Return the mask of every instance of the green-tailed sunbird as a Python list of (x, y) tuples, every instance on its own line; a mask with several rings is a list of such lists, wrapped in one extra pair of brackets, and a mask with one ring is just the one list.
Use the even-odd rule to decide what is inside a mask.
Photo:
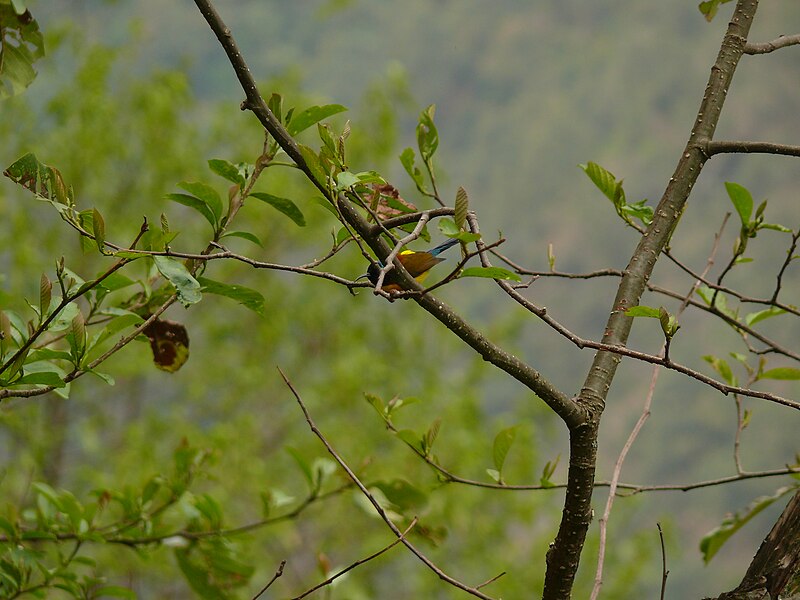
[[(396, 256), (409, 274), (420, 283), (427, 277), (431, 268), (446, 259), (437, 257), (444, 251), (458, 243), (458, 239), (449, 239), (428, 251), (421, 251), (403, 250)], [(398, 291), (402, 289), (398, 282), (399, 278), (394, 270), (390, 270), (385, 276), (382, 289), (386, 291)], [(371, 263), (365, 276), (373, 285), (377, 284), (383, 266), (385, 266), (381, 262)]]

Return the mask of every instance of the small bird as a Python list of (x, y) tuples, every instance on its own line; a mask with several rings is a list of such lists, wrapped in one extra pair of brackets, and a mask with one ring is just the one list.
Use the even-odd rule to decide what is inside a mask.
[[(421, 251), (403, 250), (396, 256), (409, 274), (420, 283), (427, 277), (431, 268), (446, 259), (437, 257), (444, 251), (458, 243), (458, 239), (449, 239), (428, 251)], [(389, 292), (403, 290), (399, 284), (397, 275), (394, 270), (390, 270), (385, 276), (382, 289)], [(373, 285), (377, 284), (383, 266), (385, 266), (380, 262), (370, 264), (366, 275), (360, 276), (367, 278)]]

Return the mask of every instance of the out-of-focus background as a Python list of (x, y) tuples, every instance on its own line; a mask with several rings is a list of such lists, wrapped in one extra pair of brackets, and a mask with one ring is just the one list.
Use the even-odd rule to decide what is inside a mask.
[[(173, 307), (168, 315), (189, 327), (192, 358), (173, 376), (153, 369), (147, 344), (136, 343), (109, 361), (115, 387), (86, 377), (73, 384), (69, 401), (54, 397), (13, 401), (0, 407), (1, 494), (19, 498), (33, 479), (85, 495), (97, 487), (137, 485), (166, 467), (181, 438), (214, 450), (216, 462), (203, 488), (224, 503), (226, 525), (240, 525), (260, 519), (262, 491), (302, 498), (305, 483), (286, 446), (311, 460), (324, 455), (275, 369), (279, 364), (301, 392), (320, 427), (345, 458), (376, 480), (403, 476), (428, 495), (419, 513), (441, 541), (424, 546), (431, 558), (456, 577), (476, 583), (507, 570), (486, 592), (517, 599), (541, 592), (545, 553), (558, 525), (563, 492), (499, 492), (442, 484), (383, 425), (362, 394), (419, 398), (399, 419), (403, 427), (423, 432), (437, 417), (443, 420), (436, 451), (442, 464), (465, 477), (488, 480), (493, 438), (503, 428), (520, 425), (505, 473), (508, 483), (536, 483), (546, 462), (562, 457), (553, 480), (565, 480), (566, 438), (563, 427), (538, 399), (491, 368), (410, 302), (387, 302), (316, 279), (214, 263), (208, 276), (257, 288), (267, 299), (263, 318), (213, 296), (189, 310)], [(349, 161), (354, 171), (378, 169), (410, 200), (426, 208), (396, 158), (404, 147), (414, 145), (418, 111), (436, 103), (440, 189), (450, 203), (459, 185), (466, 189), (487, 238), (503, 233), (503, 252), (528, 268), (548, 269), (547, 246), (552, 243), (558, 270), (579, 272), (624, 267), (638, 238), (576, 165), (594, 160), (624, 180), (629, 202), (644, 198), (657, 203), (687, 138), (733, 5), (708, 24), (691, 1), (666, 3), (476, 0), (220, 1), (216, 2), (265, 94), (280, 92), (290, 107), (335, 101), (350, 107), (332, 123), (353, 122)], [(180, 234), (173, 247), (198, 252), (208, 232), (196, 213), (163, 199), (182, 180), (202, 180), (226, 188), (206, 167), (207, 158), (254, 161), (264, 140), (252, 114), (238, 110), (243, 94), (216, 40), (191, 2), (62, 0), (58, 5), (29, 3), (48, 39), (48, 56), (36, 65), (40, 75), (26, 94), (0, 104), (0, 162), (4, 168), (28, 150), (63, 172), (83, 206), (96, 205), (106, 217), (109, 238), (121, 242), (134, 237), (143, 214), (155, 223), (163, 211)], [(697, 543), (726, 515), (786, 482), (766, 479), (690, 492), (659, 492), (618, 500), (611, 519), (605, 598), (655, 597), (661, 582), (657, 521), (665, 530), (670, 573), (667, 598), (712, 595), (735, 586), (782, 506), (775, 506), (755, 518), (704, 568)], [(675, 374), (661, 373), (650, 420), (632, 450), (621, 479), (637, 483), (689, 482), (731, 474), (736, 415), (733, 400)], [(352, 493), (314, 505), (298, 519), (244, 536), (239, 543), (258, 570), (241, 597), (251, 597), (287, 558), (280, 596), (304, 589), (316, 581), (319, 552), (341, 567), (388, 542), (387, 530)], [(734, 180), (751, 190), (757, 202), (768, 197), (767, 221), (798, 227), (796, 158), (730, 155), (709, 161), (672, 242), (673, 252), (694, 269), (702, 270), (724, 215), (732, 210), (723, 183)], [(39, 276), (62, 253), (71, 269), (90, 276), (104, 265), (98, 256), (82, 256), (75, 235), (47, 208), (4, 179), (0, 183), (0, 299), (5, 305), (38, 294)], [(577, 349), (512, 303), (486, 280), (463, 280), (441, 289), (441, 297), (571, 395), (579, 390), (593, 353)], [(742, 59), (715, 137), (797, 143), (800, 138), (798, 49)], [(309, 222), (302, 230), (268, 207), (247, 204), (239, 218), (264, 241), (264, 249), (234, 239), (229, 246), (259, 259), (299, 264), (324, 254), (337, 227), (329, 213), (312, 203), (313, 191), (296, 172), (272, 169), (257, 189), (295, 199)], [(333, 591), (332, 598), (450, 598), (458, 595), (398, 549), (354, 572)], [(612, 278), (586, 281), (539, 280), (525, 294), (581, 337), (599, 339), (617, 282)], [(795, 460), (799, 416), (764, 402), (744, 402), (754, 413), (740, 450), (746, 470), (777, 468)], [(648, 367), (625, 361), (610, 394), (601, 437), (599, 480), (610, 478), (611, 467), (642, 407), (651, 374)], [(95, 556), (110, 577), (147, 598), (191, 598), (166, 548), (153, 560), (100, 548)], [(672, 358), (712, 374), (702, 355), (746, 351), (732, 330), (690, 310), (672, 350)], [(787, 234), (763, 232), (747, 251), (755, 262), (738, 267), (728, 284), (763, 297), (787, 249)], [(800, 3), (763, 2), (750, 37), (759, 42), (800, 30)], [(587, 597), (596, 563), (597, 528), (592, 528), (574, 597)], [(654, 323), (637, 323), (630, 346), (656, 353), (660, 335)], [(653, 282), (682, 292), (693, 284), (672, 265), (662, 264)], [(330, 270), (354, 278), (367, 267), (355, 250), (331, 263)], [(764, 330), (790, 346), (798, 339), (797, 325), (775, 319)], [(738, 228), (733, 216), (721, 239), (720, 264), (727, 259)], [(790, 267), (783, 298), (796, 305), (800, 288)], [(768, 390), (796, 398), (797, 383), (777, 382)], [(642, 304), (677, 306), (661, 297), (648, 297)], [(596, 511), (601, 511), (607, 491), (597, 490)], [(302, 139), (316, 146), (312, 128)]]

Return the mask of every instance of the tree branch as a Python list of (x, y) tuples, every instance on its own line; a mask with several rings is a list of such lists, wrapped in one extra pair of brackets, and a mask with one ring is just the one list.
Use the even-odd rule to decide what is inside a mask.
[(783, 35), (774, 40), (762, 43), (748, 43), (745, 45), (744, 52), (746, 54), (752, 55), (769, 53), (781, 48), (790, 46), (800, 44), (800, 34), (788, 36)]
[(800, 157), (800, 146), (787, 145), (767, 142), (743, 141), (710, 141), (705, 147), (707, 153), (709, 157), (717, 154), (728, 153), (762, 153)]
[(762, 543), (739, 586), (734, 590), (719, 596), (717, 600), (746, 600), (754, 598), (797, 598), (796, 594), (800, 593), (800, 546), (797, 542), (800, 537), (800, 489), (794, 495), (773, 527)]

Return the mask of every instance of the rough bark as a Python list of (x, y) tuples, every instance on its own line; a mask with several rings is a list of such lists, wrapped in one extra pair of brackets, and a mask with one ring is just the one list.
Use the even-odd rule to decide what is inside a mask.
[(776, 600), (780, 598), (787, 600), (800, 598), (800, 490), (790, 501), (772, 529), (763, 541), (741, 582), (735, 589), (718, 596), (716, 600)]

